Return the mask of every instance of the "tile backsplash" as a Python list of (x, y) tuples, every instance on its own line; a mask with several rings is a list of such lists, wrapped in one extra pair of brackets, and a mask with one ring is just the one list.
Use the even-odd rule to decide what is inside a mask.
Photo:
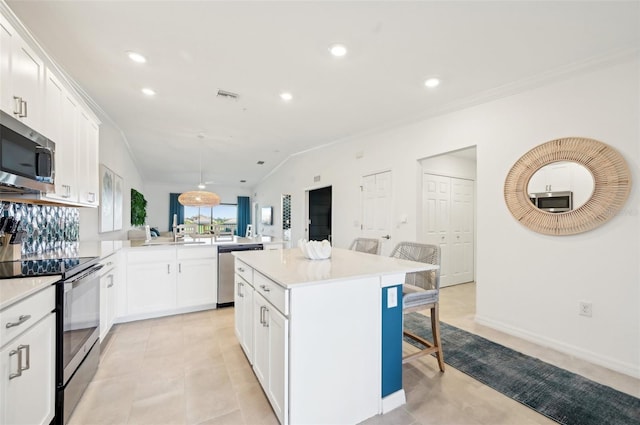
[(44, 205), (27, 204), (2, 201), (2, 215), (21, 220), (19, 229), (26, 232), (22, 244), (22, 255), (25, 256), (42, 253), (58, 249), (66, 245), (64, 243), (79, 241), (79, 208)]

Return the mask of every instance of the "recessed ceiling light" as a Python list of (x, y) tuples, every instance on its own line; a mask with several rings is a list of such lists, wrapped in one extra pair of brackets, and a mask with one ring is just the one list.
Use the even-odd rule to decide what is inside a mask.
[(334, 44), (329, 47), (330, 52), (333, 56), (338, 57), (342, 57), (346, 55), (347, 51), (347, 47), (341, 44)]
[(144, 63), (146, 62), (146, 58), (142, 55), (136, 52), (130, 51), (128, 51), (127, 54), (129, 58), (133, 61), (137, 63)]
[(285, 101), (289, 101), (292, 100), (293, 97), (291, 93), (287, 92), (284, 92), (280, 94), (281, 99)]
[(424, 83), (425, 86), (430, 88), (434, 88), (440, 85), (440, 79), (438, 78), (432, 77), (427, 79), (426, 79)]
[(142, 91), (142, 93), (148, 96), (153, 96), (157, 93), (155, 91), (149, 88), (144, 88), (140, 91)]

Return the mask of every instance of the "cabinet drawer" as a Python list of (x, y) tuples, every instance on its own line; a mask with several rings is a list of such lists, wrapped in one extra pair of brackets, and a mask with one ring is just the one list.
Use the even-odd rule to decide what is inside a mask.
[(272, 304), (284, 315), (288, 317), (288, 291), (284, 288), (274, 282), (258, 272), (254, 272), (253, 281), (255, 290), (268, 300)]
[[(55, 307), (55, 285), (52, 285), (11, 306), (0, 312), (0, 340), (3, 345), (7, 343), (12, 339), (26, 330), (46, 315), (50, 313)], [(18, 324), (6, 328), (9, 323)], [(19, 317), (23, 317), (22, 323)]]
[(107, 257), (101, 259), (99, 263), (104, 266), (103, 267), (100, 271), (102, 277), (103, 276), (107, 274), (115, 268), (117, 267), (118, 263), (118, 255), (114, 253), (115, 254), (112, 254)]
[(128, 262), (131, 263), (159, 262), (168, 261), (174, 261), (176, 257), (176, 252), (174, 247), (167, 248), (165, 247), (160, 248), (148, 247), (142, 248), (135, 248), (127, 253)]
[(217, 251), (215, 247), (211, 246), (212, 247), (198, 247), (178, 248), (177, 253), (177, 257), (179, 260), (184, 259), (215, 259), (217, 256)]
[(245, 263), (240, 260), (235, 259), (235, 273), (239, 275), (244, 279), (250, 284), (253, 284), (253, 268), (249, 266)]

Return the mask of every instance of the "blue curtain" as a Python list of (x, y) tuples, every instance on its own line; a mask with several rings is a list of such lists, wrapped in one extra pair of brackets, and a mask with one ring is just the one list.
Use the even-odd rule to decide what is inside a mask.
[(246, 234), (246, 230), (247, 226), (251, 221), (251, 211), (250, 198), (243, 196), (237, 196), (237, 215), (238, 213), (237, 222), (237, 235), (242, 237)]
[(179, 203), (178, 200), (180, 193), (170, 193), (169, 209), (169, 221), (168, 230), (172, 232), (173, 221), (173, 217), (175, 213), (177, 216), (177, 224), (184, 224), (184, 206)]

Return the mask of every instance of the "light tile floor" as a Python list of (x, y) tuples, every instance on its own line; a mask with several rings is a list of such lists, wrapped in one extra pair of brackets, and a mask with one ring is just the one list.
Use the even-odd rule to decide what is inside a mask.
[[(245, 424), (278, 424), (277, 420), (234, 335), (232, 308), (221, 309), (116, 325), (103, 344), (99, 369), (70, 419), (70, 425), (119, 424), (200, 424), (204, 425)], [(423, 358), (404, 366), (404, 385), (407, 396), (407, 404), (385, 415), (375, 417), (365, 421), (366, 425), (452, 424), (459, 425), (496, 424), (555, 424), (551, 420), (483, 385), (449, 366), (444, 374), (438, 371), (435, 358)], [(640, 381), (477, 325), (473, 319), (475, 307), (475, 283), (441, 289), (441, 320), (573, 371), (640, 397)]]

